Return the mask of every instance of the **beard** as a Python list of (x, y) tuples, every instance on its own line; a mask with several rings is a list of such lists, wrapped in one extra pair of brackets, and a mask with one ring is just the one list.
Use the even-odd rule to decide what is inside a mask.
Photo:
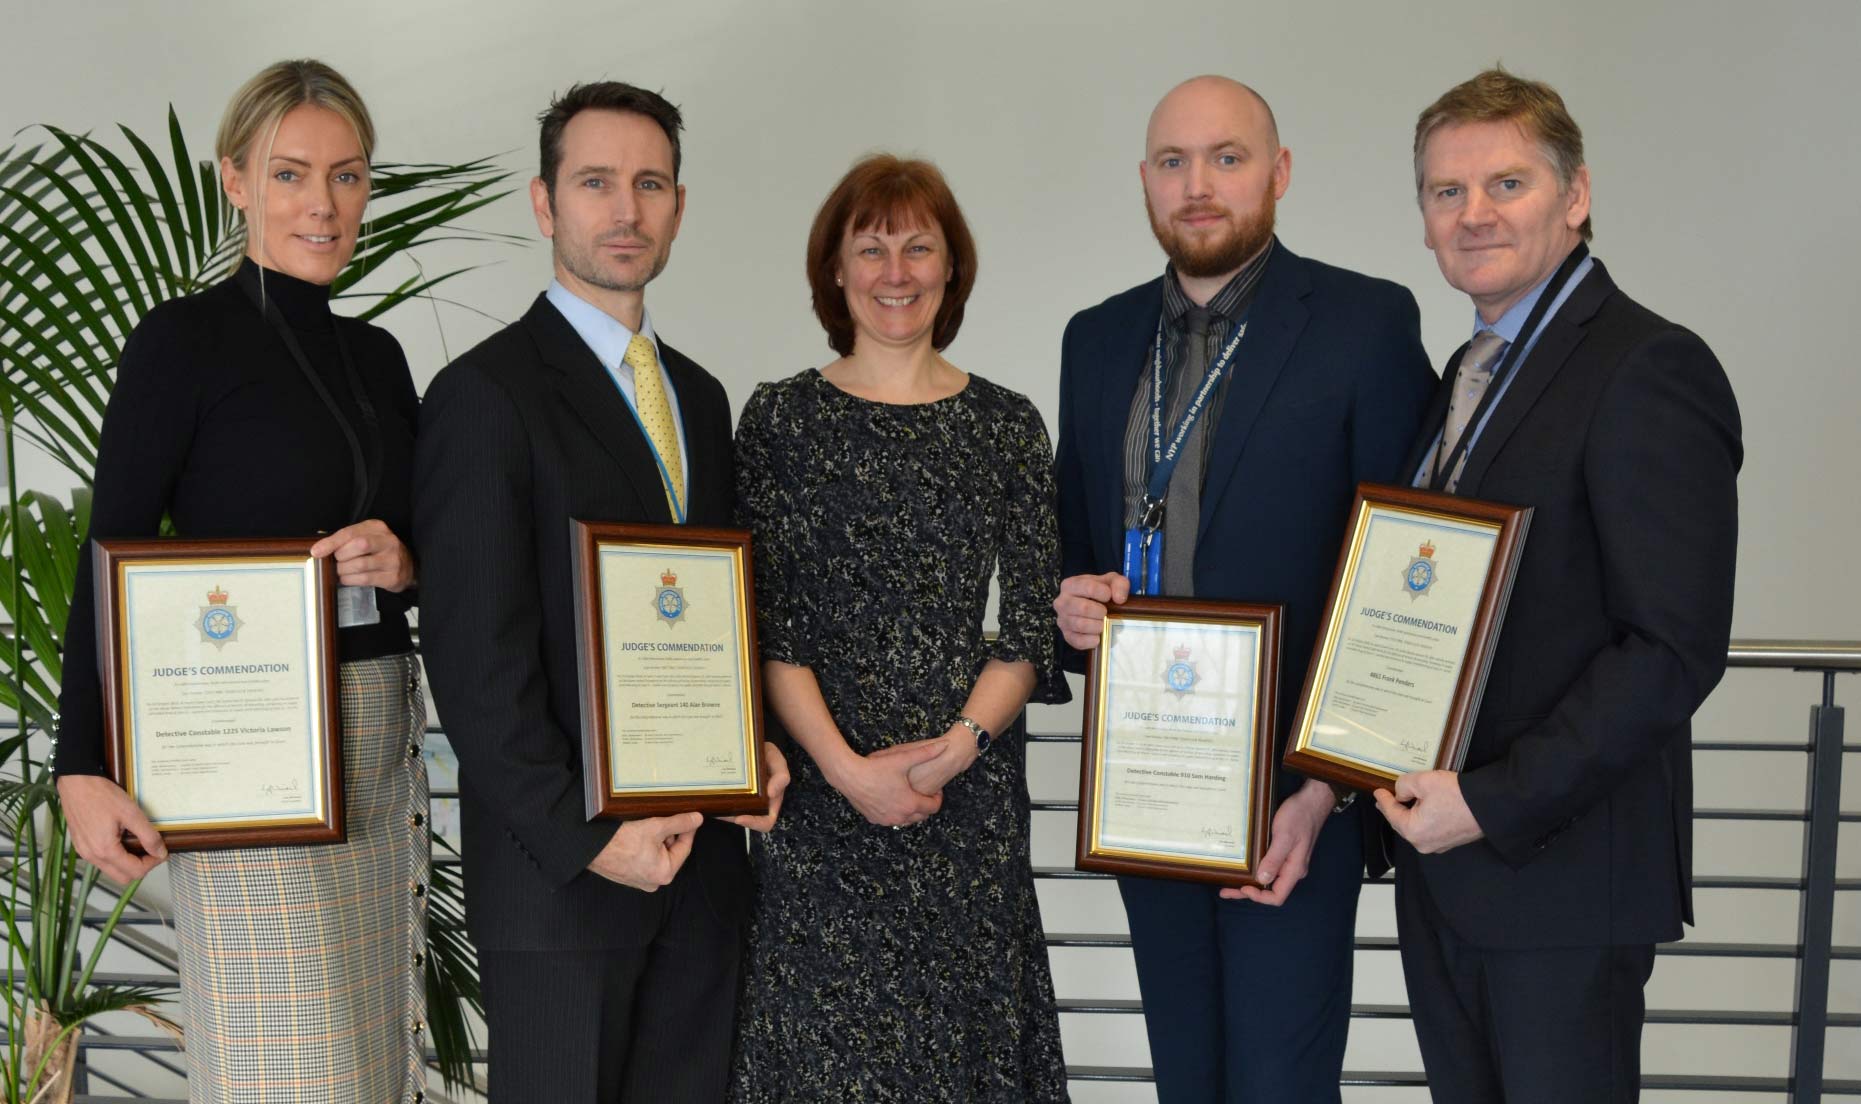
[[(588, 242), (567, 240), (566, 236), (558, 234), (553, 240), (555, 255), (569, 272), (586, 284), (606, 290), (622, 292), (639, 292), (664, 270), (670, 252), (638, 229), (609, 232)], [(598, 250), (601, 245), (618, 240), (644, 243), (649, 250), (638, 259), (646, 263), (643, 275), (617, 275), (604, 266)]]
[[(1236, 271), (1265, 247), (1273, 236), (1275, 224), (1275, 198), (1270, 187), (1265, 190), (1260, 204), (1250, 213), (1237, 215), (1230, 209), (1210, 203), (1186, 206), (1175, 213), (1170, 221), (1160, 220), (1146, 192), (1145, 204), (1153, 234), (1179, 274), (1195, 278), (1211, 278)], [(1211, 234), (1194, 234), (1177, 227), (1174, 218), (1218, 214), (1226, 220), (1225, 226)]]

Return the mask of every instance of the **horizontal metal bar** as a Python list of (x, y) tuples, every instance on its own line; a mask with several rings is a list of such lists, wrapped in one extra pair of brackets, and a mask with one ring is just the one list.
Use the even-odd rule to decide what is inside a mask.
[[(1783, 891), (1802, 891), (1803, 881), (1799, 878), (1728, 875), (1696, 875), (1692, 881), (1695, 889), (1719, 889)], [(1081, 871), (1070, 867), (1041, 866), (1032, 868), (1034, 877), (1039, 880), (1109, 880), (1112, 875), (1102, 873)], [(1834, 885), (1838, 892), (1861, 891), (1861, 879), (1838, 879)], [(1391, 883), (1383, 879), (1364, 877), (1364, 885), (1386, 885)]]
[[(1645, 1090), (1784, 1094), (1791, 1090), (1789, 1078), (1700, 1075), (1654, 1075), (1642, 1076), (1641, 1085)], [(1147, 1067), (1068, 1065), (1067, 1076), (1072, 1081), (1142, 1083), (1154, 1081), (1153, 1070)], [(1346, 1071), (1341, 1074), (1340, 1085), (1353, 1087), (1426, 1088), (1425, 1074), (1405, 1071)], [(1826, 1093), (1847, 1095), (1861, 1094), (1861, 1080), (1826, 1080), (1823, 1085)]]
[[(1796, 1025), (1797, 1015), (1792, 1011), (1651, 1009), (1645, 1012), (1644, 1022), (1652, 1024), (1685, 1025), (1788, 1027)], [(1139, 999), (1061, 998), (1056, 1003), (1060, 1014), (1084, 1015), (1126, 1015), (1143, 1013), (1143, 1002)], [(1399, 1004), (1354, 1004), (1351, 1010), (1352, 1018), (1403, 1020), (1412, 1018), (1410, 1006)], [(1861, 1028), (1861, 1013), (1833, 1013), (1828, 1018), (1829, 1027)]]
[[(1803, 810), (1777, 809), (1697, 808), (1694, 812), (1694, 820), (1757, 821), (1806, 823), (1809, 814)], [(1077, 799), (1035, 799), (1030, 801), (1031, 812), (1078, 813)], [(1842, 822), (1861, 823), (1861, 810), (1839, 813)]]
[[(87, 1030), (80, 1037), (80, 1049), (151, 1053), (177, 1052), (180, 1048), (179, 1043), (168, 1035), (106, 1035)], [(487, 1051), (483, 1048), (474, 1048), (469, 1052), (472, 1063), (484, 1063), (487, 1059)], [(430, 1061), (436, 1057), (434, 1049), (428, 1046), (425, 1057)], [(0, 1041), (4, 1041), (4, 1033), (0, 1031)]]
[(1026, 738), (1028, 743), (1080, 743), (1081, 735), (1077, 733), (1042, 733), (1030, 732)]
[(1825, 671), (1861, 672), (1861, 641), (1815, 641), (1764, 639), (1736, 639), (1729, 642), (1727, 657), (1728, 666), (1738, 668), (1780, 668)]
[[(1695, 740), (1692, 746), (1695, 752), (1792, 752), (1806, 754), (1810, 749), (1807, 743), (1786, 741), (1705, 741)], [(1045, 744), (1077, 744), (1081, 742), (1081, 734), (1068, 732), (1031, 732), (1026, 738), (1028, 743)], [(434, 798), (457, 799), (457, 790), (443, 790), (433, 793)], [(1844, 743), (1844, 752), (1861, 754), (1861, 743)], [(444, 736), (443, 729), (436, 726), (428, 729), (429, 735)]]
[[(1687, 957), (1791, 959), (1800, 956), (1801, 947), (1797, 944), (1747, 943), (1680, 941), (1658, 945), (1655, 952), (1660, 956)], [(1049, 932), (1045, 937), (1048, 947), (1111, 949), (1128, 949), (1132, 943), (1128, 933), (1089, 933)], [(1356, 951), (1392, 951), (1398, 949), (1395, 937), (1358, 936), (1353, 942)], [(1832, 947), (1831, 957), (1838, 960), (1861, 960), (1861, 945)]]
[(100, 986), (106, 985), (136, 987), (177, 988), (179, 983), (177, 974), (160, 972), (145, 972), (105, 971), (99, 970), (92, 974), (92, 984)]

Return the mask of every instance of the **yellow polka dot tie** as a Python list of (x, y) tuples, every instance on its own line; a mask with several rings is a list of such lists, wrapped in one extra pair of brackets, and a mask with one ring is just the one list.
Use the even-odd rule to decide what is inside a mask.
[(669, 505), (675, 521), (682, 516), (680, 504), (686, 500), (685, 485), (675, 422), (661, 377), (653, 341), (637, 333), (632, 337), (623, 359), (633, 370), (636, 412), (662, 464), (662, 474)]

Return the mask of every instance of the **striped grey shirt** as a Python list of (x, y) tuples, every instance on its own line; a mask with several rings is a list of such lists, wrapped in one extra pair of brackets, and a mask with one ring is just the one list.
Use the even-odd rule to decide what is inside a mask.
[[(1123, 452), (1125, 527), (1137, 525), (1141, 504), (1152, 470), (1150, 422), (1154, 344), (1146, 345), (1144, 366), (1128, 416)], [(1234, 323), (1244, 314), (1253, 299), (1266, 266), (1278, 242), (1275, 238), (1256, 258), (1241, 269), (1207, 304), (1207, 309), (1215, 316), (1206, 334), (1208, 364), (1213, 365), (1232, 334)], [(1166, 388), (1165, 437), (1173, 426), (1168, 416), (1177, 405), (1173, 400), (1181, 389), (1176, 378), (1183, 359), (1184, 315), (1193, 304), (1182, 289), (1172, 264), (1166, 268), (1163, 285), (1164, 375)], [(1201, 417), (1203, 424), (1196, 432), (1218, 425), (1226, 390), (1244, 358), (1239, 348)], [(1198, 480), (1205, 478), (1208, 449), (1201, 450), (1201, 469), (1195, 474)], [(1181, 386), (1194, 386), (1199, 380)]]

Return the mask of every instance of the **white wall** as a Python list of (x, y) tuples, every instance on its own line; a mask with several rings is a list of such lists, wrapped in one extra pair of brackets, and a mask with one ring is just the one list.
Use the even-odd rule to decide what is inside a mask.
[[(981, 275), (953, 361), (1028, 393), (1054, 419), (1058, 334), (1071, 313), (1161, 270), (1144, 218), (1136, 174), (1145, 115), (1178, 78), (1213, 70), (1252, 82), (1274, 105), (1295, 166), (1280, 231), (1292, 250), (1407, 283), (1422, 304), (1427, 344), (1438, 365), (1465, 335), (1471, 313), (1422, 248), (1408, 153), (1414, 115), (1444, 88), (1495, 61), (1558, 86), (1586, 132), (1595, 193), (1596, 251), (1630, 295), (1701, 333), (1726, 364), (1744, 410), (1746, 447), (1736, 636), (1861, 638), (1861, 592), (1851, 569), (1861, 530), (1853, 487), (1861, 456), (1853, 425), (1861, 403), (1851, 332), (1861, 218), (1852, 196), (1861, 161), (1850, 114), (1860, 95), (1861, 6), (1847, 0), (1771, 4), (1565, 0), (1561, 3), (989, 3), (961, 0), (907, 7), (840, 1), (508, 4), (328, 1), (319, 3), (65, 4), (0, 0), (0, 136), (37, 121), (102, 132), (119, 122), (154, 136), (173, 101), (195, 146), (205, 151), (226, 96), (258, 66), (282, 56), (319, 56), (345, 71), (373, 106), (385, 160), (458, 160), (495, 152), (524, 179), (534, 170), (535, 113), (572, 80), (612, 77), (663, 89), (686, 110), (689, 213), (670, 268), (648, 295), (659, 330), (721, 377), (739, 405), (755, 383), (830, 359), (808, 307), (800, 255), (814, 207), (854, 157), (877, 148), (926, 155), (945, 168), (981, 244)], [(404, 309), (391, 320), (423, 385), (446, 359), (521, 312), (548, 277), (548, 251), (538, 246), (457, 253), (494, 264), (448, 287), (467, 308), (441, 307), (445, 346), (430, 314)], [(1701, 719), (1707, 737), (1799, 739), (1812, 684), (1800, 675), (1733, 674)], [(1702, 757), (1702, 805), (1779, 805), (1801, 800), (1797, 758)], [(1799, 858), (1796, 828), (1775, 834), (1725, 824), (1701, 826), (1702, 872), (1788, 873)], [(1707, 938), (1793, 939), (1793, 911), (1757, 894), (1703, 894)], [(1695, 1034), (1658, 1053), (1670, 1073), (1725, 1054), (1749, 1073), (1780, 1073), (1781, 1045)], [(535, 238), (521, 193), (486, 211), (477, 225)], [(1838, 1006), (1861, 1007), (1861, 971), (1837, 972)], [(1697, 1003), (1715, 994), (1705, 972), (1662, 1004)], [(1861, 943), (1861, 908), (1843, 905), (1836, 942)], [(62, 489), (65, 477), (27, 461), (28, 479)], [(1384, 922), (1375, 893), (1366, 893), (1366, 931)], [(1844, 874), (1861, 868), (1850, 831)], [(1063, 764), (1044, 795), (1065, 791)]]

